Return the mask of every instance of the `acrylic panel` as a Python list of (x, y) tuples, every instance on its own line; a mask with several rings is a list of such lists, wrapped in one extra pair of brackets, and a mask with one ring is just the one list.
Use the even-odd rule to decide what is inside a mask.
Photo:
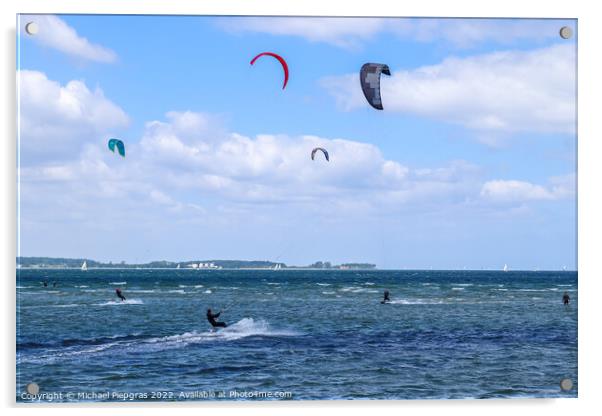
[(576, 19), (501, 19), (94, 15), (17, 15), (18, 243), (16, 274), (16, 401), (26, 403), (162, 401), (479, 399), (500, 398), (575, 398), (578, 392), (577, 339), (577, 24)]

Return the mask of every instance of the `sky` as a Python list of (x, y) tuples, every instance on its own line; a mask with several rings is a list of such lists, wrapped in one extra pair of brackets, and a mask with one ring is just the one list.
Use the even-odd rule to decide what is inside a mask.
[[(281, 261), (289, 265), (305, 265), (318, 261), (375, 263), (379, 268), (490, 269), (576, 269), (576, 22), (572, 20), (150, 16), (20, 15), (17, 44), (18, 122), (19, 255), (82, 258), (118, 262), (144, 262), (153, 260), (236, 259)], [(386, 63), (392, 74), (381, 78), (382, 112), (369, 106), (360, 89), (359, 68), (366, 62)], [(284, 90), (282, 66), (272, 57), (262, 57), (251, 67), (251, 58), (266, 50), (280, 55), (288, 62), (290, 78)], [(114, 136), (126, 143), (125, 159), (108, 150), (107, 141)], [(329, 150), (330, 161), (309, 156), (315, 146)], [(570, 26), (575, 34), (568, 40), (558, 36), (560, 27)], [(30, 36), (24, 29), (28, 22), (37, 22), (39, 33)]]

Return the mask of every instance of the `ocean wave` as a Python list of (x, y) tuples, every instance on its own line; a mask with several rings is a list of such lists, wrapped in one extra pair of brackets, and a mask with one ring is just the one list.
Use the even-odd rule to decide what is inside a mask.
[(209, 289), (206, 290), (202, 293), (209, 294), (214, 293)]
[(322, 294), (331, 295), (336, 293), (337, 292), (331, 291), (323, 291)]
[(195, 285), (194, 288), (202, 288), (205, 286), (201, 285)]
[(451, 290), (457, 291), (461, 291), (466, 289), (463, 287), (452, 287)]
[(103, 303), (92, 304), (95, 306), (106, 306), (127, 305), (137, 305), (145, 303), (140, 299), (127, 299), (124, 301), (110, 301)]
[(397, 300), (393, 300), (388, 303), (392, 304), (413, 305), (417, 304), (419, 305), (442, 304), (449, 303), (442, 300), (433, 300), (417, 299), (411, 300), (403, 299), (399, 299)]
[(150, 339), (144, 342), (152, 344), (161, 344), (168, 347), (176, 345), (181, 346), (197, 343), (208, 342), (219, 340), (230, 341), (253, 336), (274, 337), (297, 336), (302, 335), (298, 332), (289, 330), (284, 330), (272, 329), (268, 322), (264, 320), (255, 320), (252, 318), (244, 318), (239, 321), (227, 327), (217, 331), (207, 331), (203, 332), (193, 331), (182, 334), (163, 337), (159, 337)]
[(171, 293), (185, 294), (186, 292), (184, 290), (180, 289), (175, 290), (175, 289), (173, 290), (169, 290), (166, 292)]
[(331, 286), (331, 284), (329, 283), (316, 283), (316, 285), (323, 286)]
[(130, 293), (154, 293), (157, 291), (153, 289), (128, 289), (127, 292)]
[(124, 282), (111, 282), (108, 284), (115, 285), (127, 285), (127, 282), (123, 281)]
[(27, 354), (17, 353), (17, 363), (32, 362), (51, 362), (78, 358), (83, 355), (92, 355), (111, 350), (113, 355), (117, 350), (137, 352), (152, 350), (163, 350), (184, 347), (188, 345), (210, 342), (221, 342), (233, 341), (249, 337), (283, 337), (298, 336), (303, 335), (296, 331), (272, 328), (266, 320), (255, 320), (251, 318), (244, 318), (239, 321), (225, 328), (215, 331), (194, 331), (169, 336), (155, 337), (132, 335), (109, 337), (87, 340), (64, 340), (63, 342), (50, 344), (24, 343), (19, 344), (17, 350), (51, 347), (42, 354)]
[(353, 286), (351, 287), (347, 287), (339, 289), (339, 291), (343, 292), (358, 293), (379, 293), (379, 291), (377, 290), (366, 288)]

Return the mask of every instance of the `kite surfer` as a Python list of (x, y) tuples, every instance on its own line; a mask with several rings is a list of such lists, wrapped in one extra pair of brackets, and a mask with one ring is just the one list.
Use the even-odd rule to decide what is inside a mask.
[(391, 302), (389, 295), (389, 291), (387, 290), (385, 290), (384, 293), (384, 297), (382, 301), (380, 302), (383, 304)]
[(566, 306), (568, 306), (570, 301), (570, 297), (568, 293), (569, 292), (564, 292), (562, 300), (563, 300), (563, 304)]
[(213, 328), (220, 327), (227, 327), (227, 324), (224, 322), (219, 322), (215, 320), (220, 316), (221, 312), (221, 311), (215, 314), (212, 313), (211, 309), (207, 309), (207, 319), (212, 326)]
[(120, 301), (125, 301), (126, 299), (126, 298), (123, 294), (120, 288), (116, 288), (115, 291), (116, 295), (122, 300)]

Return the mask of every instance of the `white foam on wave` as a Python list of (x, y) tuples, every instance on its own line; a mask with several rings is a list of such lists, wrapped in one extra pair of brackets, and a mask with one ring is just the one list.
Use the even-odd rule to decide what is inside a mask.
[(133, 305), (137, 305), (145, 303), (140, 299), (127, 299), (124, 301), (110, 301), (103, 303), (93, 304), (96, 306), (104, 306)]
[(194, 288), (202, 288), (205, 286), (201, 285), (195, 285)]
[(371, 282), (365, 282), (364, 285), (366, 285), (371, 286), (376, 284), (372, 282)]
[(119, 344), (119, 341), (100, 345), (91, 348), (79, 349), (73, 349), (73, 348), (61, 350), (55, 350), (48, 354), (30, 357), (23, 357), (17, 356), (17, 364), (29, 362), (52, 362), (60, 360), (64, 358), (76, 357), (82, 355), (87, 355), (101, 352)]
[(457, 286), (461, 286), (465, 287), (472, 286), (475, 284), (469, 283), (464, 283), (460, 284), (457, 284)]
[(329, 283), (316, 283), (316, 285), (323, 286), (331, 286), (331, 284)]
[(336, 293), (333, 291), (323, 291), (322, 294), (331, 295)]
[(60, 305), (50, 305), (53, 307), (62, 308), (66, 308), (77, 307), (84, 306), (86, 305), (78, 304), (62, 304)]
[(213, 292), (209, 289), (208, 289), (203, 292), (203, 293), (207, 294), (211, 294)]
[(115, 285), (127, 285), (127, 282), (123, 281), (125, 282), (111, 282), (108, 284)]
[(255, 320), (252, 318), (244, 318), (239, 321), (225, 328), (215, 331), (206, 331), (204, 332), (194, 331), (181, 334), (163, 337), (152, 338), (143, 342), (151, 344), (161, 344), (164, 348), (185, 346), (191, 344), (215, 341), (221, 340), (226, 341), (230, 341), (252, 336), (278, 337), (283, 336), (297, 336), (301, 334), (295, 331), (272, 329), (268, 322), (264, 320)]
[(16, 286), (17, 289), (25, 289), (32, 288), (35, 286)]
[(280, 285), (280, 283), (276, 282), (269, 282), (266, 284), (271, 285)]
[(129, 288), (128, 293), (155, 293), (155, 290), (151, 289), (130, 289)]
[(168, 293), (172, 293), (185, 294), (186, 292), (184, 290), (180, 289), (176, 290), (168, 290)]
[(463, 287), (452, 287), (451, 290), (457, 291), (461, 291), (466, 289)]
[(398, 300), (393, 300), (388, 303), (392, 304), (413, 305), (419, 304), (418, 305), (442, 304), (447, 303), (441, 300), (434, 300), (416, 299), (412, 300), (402, 299), (396, 299)]
[(339, 289), (339, 291), (343, 292), (358, 293), (379, 293), (379, 291), (377, 290), (366, 288), (354, 286), (350, 286), (352, 287), (347, 287)]

